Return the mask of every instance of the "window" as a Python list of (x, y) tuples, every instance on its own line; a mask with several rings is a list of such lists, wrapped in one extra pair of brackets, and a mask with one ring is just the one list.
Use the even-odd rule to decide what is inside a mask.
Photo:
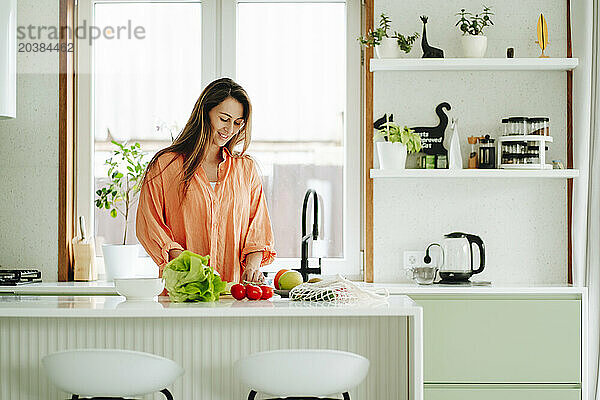
[[(344, 244), (345, 234), (350, 233), (345, 225), (352, 226), (351, 218), (344, 217), (344, 209), (348, 183), (344, 178), (346, 150), (354, 143), (345, 140), (345, 131), (347, 99), (347, 57), (346, 2), (244, 2), (237, 5), (236, 79), (248, 91), (254, 106), (253, 142), (252, 153), (258, 160), (263, 174), (275, 237), (276, 248), (282, 264), (289, 263), (286, 258), (300, 258), (301, 210), (305, 190), (314, 188), (322, 198), (320, 226), (324, 239), (312, 248), (313, 254), (325, 257), (330, 270), (333, 262), (351, 258), (358, 260), (358, 249)], [(354, 228), (358, 232), (358, 223)]]
[[(165, 2), (89, 0), (79, 5), (79, 20), (87, 18), (96, 26), (142, 26), (146, 35), (142, 40), (116, 40), (104, 37), (78, 45), (79, 90), (78, 109), (78, 213), (93, 218), (97, 241), (116, 242), (122, 239), (123, 227), (103, 211), (93, 208), (94, 191), (107, 179), (105, 161), (112, 148), (111, 139), (138, 141), (150, 156), (170, 143), (184, 125), (203, 86), (219, 76), (231, 76), (247, 90), (253, 103), (253, 139), (249, 152), (258, 162), (273, 224), (278, 261), (270, 269), (298, 264), (300, 244), (300, 221), (302, 201), (307, 188), (315, 188), (321, 197), (321, 227), (323, 238), (314, 245), (313, 254), (323, 257), (324, 273), (359, 274), (360, 221), (359, 116), (360, 49), (355, 39), (360, 33), (360, 8), (354, 1), (282, 2), (244, 2), (207, 0), (202, 2), (172, 1)], [(128, 224), (128, 243), (136, 243), (134, 216)]]

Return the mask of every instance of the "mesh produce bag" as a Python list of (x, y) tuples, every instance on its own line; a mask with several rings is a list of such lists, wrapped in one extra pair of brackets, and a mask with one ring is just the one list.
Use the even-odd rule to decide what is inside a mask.
[(304, 283), (292, 289), (289, 294), (290, 300), (295, 301), (325, 302), (335, 304), (347, 304), (370, 303), (384, 302), (389, 296), (387, 289), (371, 289), (362, 287), (338, 274), (335, 278), (325, 280), (315, 283)]

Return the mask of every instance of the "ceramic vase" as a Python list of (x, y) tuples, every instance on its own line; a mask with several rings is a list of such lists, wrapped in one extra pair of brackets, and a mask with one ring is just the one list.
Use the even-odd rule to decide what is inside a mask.
[(133, 278), (135, 275), (139, 250), (138, 244), (125, 245), (103, 244), (102, 249), (104, 258), (105, 270), (105, 277), (106, 281), (114, 281), (114, 279), (125, 278)]
[(463, 50), (464, 57), (469, 58), (484, 58), (487, 48), (487, 37), (479, 35), (476, 36), (472, 35), (466, 35), (461, 37), (461, 42)]
[(402, 52), (398, 44), (397, 39), (385, 37), (381, 39), (381, 44), (375, 46), (375, 51), (378, 58), (401, 58)]
[(399, 142), (394, 143), (385, 141), (383, 142), (376, 142), (377, 148), (380, 167), (382, 169), (405, 169), (407, 154), (407, 147), (403, 144)]

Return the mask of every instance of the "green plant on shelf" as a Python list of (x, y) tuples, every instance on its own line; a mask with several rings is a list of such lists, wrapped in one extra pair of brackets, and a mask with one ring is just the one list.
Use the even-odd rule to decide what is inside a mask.
[(406, 53), (410, 52), (412, 48), (412, 46), (418, 37), (420, 36), (418, 32), (415, 32), (413, 35), (409, 36), (405, 36), (396, 32), (393, 33), (395, 34), (391, 37), (397, 39), (398, 46)]
[(393, 143), (399, 142), (405, 145), (409, 154), (419, 152), (422, 148), (421, 137), (411, 129), (406, 126), (401, 127), (392, 122), (386, 122), (380, 130), (379, 128), (374, 136), (374, 141), (382, 138), (386, 141)]
[(379, 26), (377, 29), (369, 31), (366, 36), (360, 36), (357, 40), (363, 45), (369, 47), (373, 47), (380, 44), (383, 37), (388, 37), (387, 32), (390, 27), (391, 23), (391, 19), (383, 13), (382, 13), (380, 17), (380, 21)]
[(460, 17), (458, 21), (455, 26), (458, 26), (463, 35), (471, 35), (475, 36), (479, 35), (483, 35), (483, 31), (486, 26), (494, 25), (491, 19), (491, 16), (496, 15), (491, 11), (491, 7), (484, 6), (482, 13), (473, 15), (472, 13), (466, 11), (463, 7), (459, 13), (455, 14)]
[(420, 35), (416, 32), (410, 36), (405, 36), (395, 31), (391, 37), (388, 33), (391, 27), (391, 19), (384, 12), (380, 16), (380, 21), (377, 29), (369, 31), (366, 36), (360, 36), (357, 40), (363, 45), (370, 47), (380, 45), (383, 38), (392, 38), (397, 39), (398, 46), (406, 53), (410, 52), (413, 44)]

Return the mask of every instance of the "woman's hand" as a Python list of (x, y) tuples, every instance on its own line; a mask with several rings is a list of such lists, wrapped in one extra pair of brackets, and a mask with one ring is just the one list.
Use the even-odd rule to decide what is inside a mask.
[(170, 261), (178, 257), (183, 251), (178, 249), (172, 249), (168, 251), (169, 257), (169, 261)]
[(264, 283), (264, 276), (260, 270), (260, 264), (262, 260), (262, 252), (255, 252), (247, 255), (246, 258), (246, 266), (242, 274), (241, 278), (241, 282), (247, 281), (251, 282)]

